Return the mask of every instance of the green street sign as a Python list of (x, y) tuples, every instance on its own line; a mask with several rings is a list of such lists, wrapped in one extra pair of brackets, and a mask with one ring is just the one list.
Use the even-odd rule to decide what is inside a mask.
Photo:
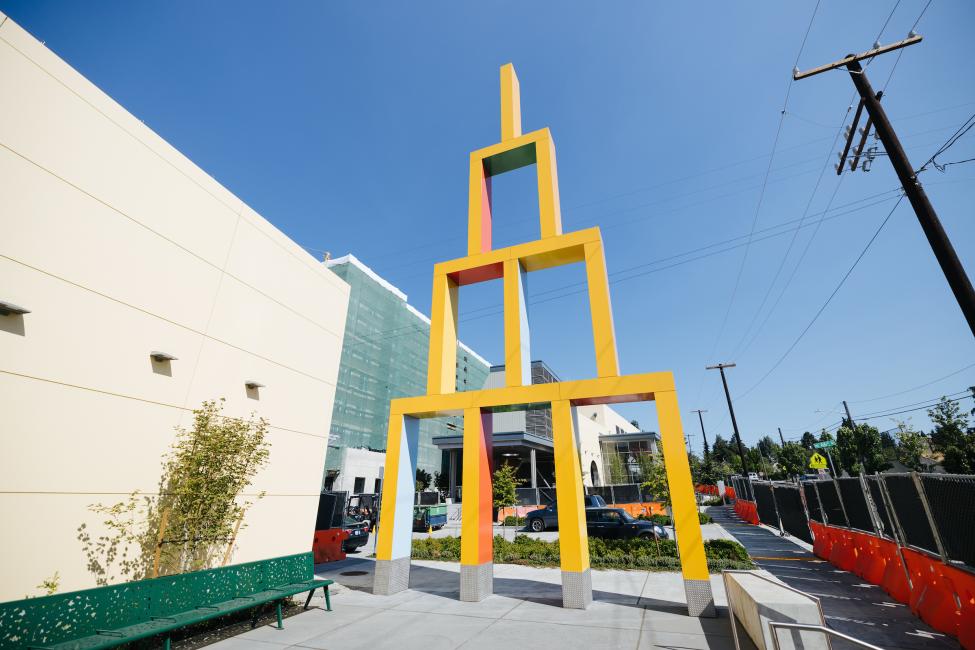
[(832, 440), (825, 441), (814, 443), (814, 447), (820, 449), (833, 447), (837, 444)]

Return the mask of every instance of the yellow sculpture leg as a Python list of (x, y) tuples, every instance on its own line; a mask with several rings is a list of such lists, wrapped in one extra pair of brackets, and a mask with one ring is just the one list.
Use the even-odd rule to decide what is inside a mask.
[(463, 447), (462, 500), (460, 596), (462, 601), (475, 602), (482, 600), (493, 593), (493, 498), (491, 469), (492, 447), (491, 415), (475, 407), (464, 409), (464, 442)]
[(518, 78), (512, 64), (508, 63), (502, 66), (500, 71), (501, 85), (501, 140), (503, 141), (522, 136), (521, 110), (520, 105), (520, 88)]
[(525, 286), (526, 276), (518, 259), (509, 259), (504, 261), (503, 281), (504, 285), (504, 310), (505, 368), (506, 386), (522, 386), (531, 384), (530, 337)]
[(601, 239), (584, 244), (585, 260), (597, 371), (597, 377), (613, 377), (619, 375), (619, 365), (605, 259)]
[(374, 594), (388, 595), (407, 589), (409, 580), (412, 534), (412, 517), (419, 432), (419, 419), (410, 416), (392, 414), (389, 419), (384, 486), (376, 551), (376, 567), (374, 577)]
[(575, 442), (573, 416), (570, 402), (565, 399), (551, 402), (554, 453), (557, 495), (557, 507), (564, 607), (585, 609), (592, 601), (592, 593), (589, 552), (584, 503), (584, 493), (578, 449)]
[(675, 528), (675, 532), (681, 563), (689, 612), (693, 616), (714, 616), (714, 608), (703, 538), (680, 418), (676, 391), (663, 391), (655, 394), (659, 427)]
[(438, 395), (454, 393), (456, 389), (456, 361), (458, 305), (458, 288), (455, 282), (442, 273), (437, 273), (433, 280), (427, 390), (427, 395)]
[(556, 159), (554, 142), (547, 129), (543, 129), (545, 136), (537, 141), (536, 148), (537, 181), (539, 205), (541, 238), (545, 238), (562, 235), (562, 228)]

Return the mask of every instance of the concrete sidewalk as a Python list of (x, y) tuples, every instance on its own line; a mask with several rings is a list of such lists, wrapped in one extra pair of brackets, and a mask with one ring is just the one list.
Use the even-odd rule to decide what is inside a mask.
[[(720, 616), (715, 619), (688, 618), (680, 573), (649, 573), (638, 571), (592, 571), (594, 602), (587, 611), (562, 609), (559, 569), (497, 564), (494, 570), (494, 595), (477, 604), (459, 601), (459, 567), (457, 563), (413, 561), (409, 590), (388, 597), (371, 595), (374, 561), (364, 557), (316, 566), (318, 576), (334, 580), (331, 612), (313, 609), (285, 620), (285, 630), (263, 627), (214, 644), (214, 650), (274, 650), (271, 646), (345, 650), (386, 648), (428, 650), (462, 648), (494, 648), (508, 646), (535, 649), (668, 648), (730, 650), (733, 644), (720, 575), (711, 577)], [(324, 607), (323, 598), (315, 598), (312, 606)], [(755, 648), (745, 639), (742, 648)]]

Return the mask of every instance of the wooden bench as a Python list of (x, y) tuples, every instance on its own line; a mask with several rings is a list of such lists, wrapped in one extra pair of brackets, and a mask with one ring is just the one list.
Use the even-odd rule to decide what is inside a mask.
[(253, 609), (252, 626), (256, 625), (260, 607), (265, 603), (276, 602), (277, 628), (283, 628), (281, 604), (284, 600), (296, 594), (307, 592), (306, 610), (316, 589), (323, 588), (327, 610), (331, 611), (328, 587), (333, 581), (314, 578), (312, 552), (289, 556), (42, 597), (0, 603), (0, 649), (31, 648), (50, 650), (84, 650), (113, 647), (148, 637), (164, 636), (166, 650), (170, 647), (169, 632), (239, 611)]

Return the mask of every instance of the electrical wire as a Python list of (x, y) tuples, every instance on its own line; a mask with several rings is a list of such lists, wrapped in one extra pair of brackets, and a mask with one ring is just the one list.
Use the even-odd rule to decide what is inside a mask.
[(903, 193), (883, 220), (854, 262), (826, 300), (800, 334), (765, 374), (754, 384), (737, 398), (739, 401), (752, 392), (768, 378), (781, 364), (785, 360), (815, 323), (838, 293), (859, 263), (863, 258), (898, 207), (903, 199)]
[(889, 394), (862, 400), (849, 401), (850, 404), (861, 404), (880, 400), (905, 394), (934, 384), (959, 374), (965, 371), (975, 367), (975, 362), (946, 375), (908, 389)]
[(924, 171), (930, 165), (938, 166), (935, 161), (937, 157), (946, 151), (955, 144), (970, 130), (975, 126), (975, 113), (973, 113), (955, 132), (914, 174), (919, 174)]

